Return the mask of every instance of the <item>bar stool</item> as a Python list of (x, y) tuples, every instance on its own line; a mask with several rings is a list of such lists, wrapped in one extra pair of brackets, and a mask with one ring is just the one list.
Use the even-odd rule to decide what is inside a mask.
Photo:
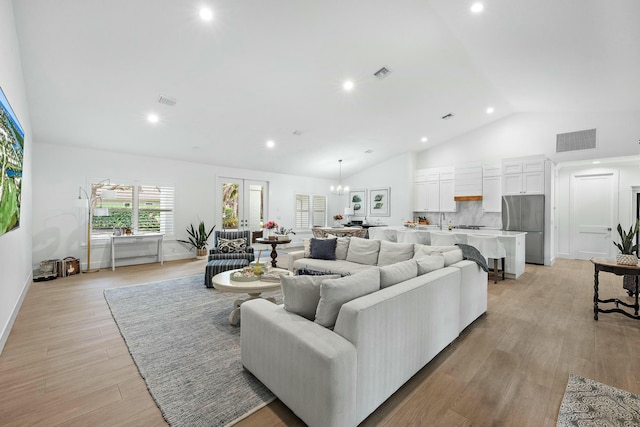
[(430, 232), (430, 240), (432, 246), (452, 246), (457, 243), (455, 234), (449, 233)]
[(498, 271), (498, 260), (502, 260), (502, 280), (504, 280), (506, 255), (506, 251), (503, 244), (499, 240), (497, 237), (491, 236), (468, 235), (468, 244), (475, 247), (488, 260), (493, 259), (493, 267), (494, 283), (497, 283)]

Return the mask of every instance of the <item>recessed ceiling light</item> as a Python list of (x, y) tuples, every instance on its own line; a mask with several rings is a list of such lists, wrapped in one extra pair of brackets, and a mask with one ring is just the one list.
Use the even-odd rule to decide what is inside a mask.
[(269, 148), (273, 148), (275, 146), (275, 142), (273, 140), (269, 140), (266, 142), (266, 146)]
[(486, 109), (486, 113), (489, 114), (493, 114), (495, 110), (494, 109), (493, 107), (489, 107)]
[(421, 140), (421, 142), (426, 143), (428, 140), (428, 138), (426, 137), (422, 137)]
[(482, 3), (478, 2), (472, 5), (470, 9), (471, 11), (472, 12), (478, 14), (476, 13), (480, 13), (484, 10), (484, 6)]
[(152, 114), (148, 114), (147, 117), (148, 122), (153, 123), (158, 123), (159, 119), (159, 118), (156, 114), (150, 113)]
[(592, 164), (600, 164), (601, 162), (597, 160), (595, 161), (593, 161)]
[(350, 80), (346, 80), (343, 84), (343, 89), (346, 91), (352, 91), (354, 87), (354, 82)]
[(208, 22), (212, 20), (213, 18), (213, 13), (211, 9), (204, 7), (200, 9), (199, 14), (200, 17), (203, 21)]

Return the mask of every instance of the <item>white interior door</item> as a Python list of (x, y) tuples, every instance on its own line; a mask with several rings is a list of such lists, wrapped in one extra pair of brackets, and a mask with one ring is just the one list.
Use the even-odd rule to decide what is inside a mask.
[(268, 183), (263, 181), (254, 181), (245, 179), (221, 177), (219, 179), (220, 185), (219, 198), (221, 209), (219, 213), (220, 217), (220, 222), (225, 230), (245, 230), (256, 231), (260, 230), (263, 219), (266, 214)]
[(571, 180), (570, 195), (570, 208), (571, 238), (570, 245), (572, 257), (576, 259), (589, 259), (594, 257), (607, 258), (612, 258), (615, 254), (611, 230), (615, 230), (614, 222), (617, 217), (617, 173), (612, 171), (607, 173), (584, 175), (573, 175)]

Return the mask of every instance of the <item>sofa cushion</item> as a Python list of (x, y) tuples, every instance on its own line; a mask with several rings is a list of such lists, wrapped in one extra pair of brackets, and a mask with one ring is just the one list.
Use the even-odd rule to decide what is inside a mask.
[(339, 275), (311, 276), (290, 276), (282, 275), (281, 282), (285, 310), (299, 315), (313, 321), (315, 317), (316, 311), (320, 298), (320, 284), (323, 280), (328, 278), (332, 279), (339, 278)]
[(381, 266), (393, 264), (403, 261), (410, 260), (414, 255), (414, 243), (398, 243), (385, 241), (381, 241), (377, 265)]
[(410, 279), (416, 277), (418, 274), (418, 265), (416, 260), (412, 259), (389, 265), (383, 266), (379, 268), (380, 272), (380, 287), (385, 288)]
[(310, 258), (311, 254), (311, 239), (309, 238), (305, 238), (304, 240), (303, 238), (304, 254), (304, 258)]
[(346, 260), (355, 263), (369, 265), (377, 265), (378, 257), (380, 246), (380, 241), (355, 237), (351, 237), (349, 245)]
[(336, 279), (326, 279), (321, 282), (320, 289), (320, 298), (315, 315), (315, 322), (326, 327), (333, 327), (336, 321), (340, 309), (344, 303), (376, 291), (380, 289), (380, 274), (378, 268), (369, 268), (355, 274)]
[(423, 256), (416, 259), (417, 265), (418, 275), (422, 275), (445, 267), (445, 257), (443, 254), (435, 253), (436, 254)]
[(307, 258), (294, 261), (293, 266), (293, 270), (306, 269), (334, 273), (343, 275), (352, 274), (357, 272), (376, 267), (354, 263), (344, 260), (325, 260)]
[(336, 252), (336, 259), (339, 260), (346, 260), (347, 258), (348, 250), (350, 242), (350, 237), (338, 237), (337, 239)]
[(230, 239), (218, 238), (218, 251), (221, 253), (246, 253), (247, 240), (243, 238), (235, 239)]
[(336, 260), (336, 239), (320, 239), (312, 238), (310, 247), (311, 251), (310, 257), (314, 259), (332, 260)]
[(460, 248), (456, 246), (431, 246), (427, 245), (415, 244), (414, 252), (415, 251), (414, 259), (426, 255), (430, 255), (440, 253), (445, 257), (445, 266), (449, 266), (463, 260), (462, 252)]

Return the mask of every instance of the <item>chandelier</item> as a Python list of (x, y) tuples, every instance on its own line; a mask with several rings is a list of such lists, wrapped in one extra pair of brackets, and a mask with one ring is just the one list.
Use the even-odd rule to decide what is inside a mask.
[(335, 194), (338, 195), (343, 195), (348, 193), (349, 191), (349, 187), (347, 186), (342, 187), (341, 176), (341, 171), (342, 159), (340, 159), (339, 162), (339, 182), (337, 186), (330, 186), (330, 191)]

